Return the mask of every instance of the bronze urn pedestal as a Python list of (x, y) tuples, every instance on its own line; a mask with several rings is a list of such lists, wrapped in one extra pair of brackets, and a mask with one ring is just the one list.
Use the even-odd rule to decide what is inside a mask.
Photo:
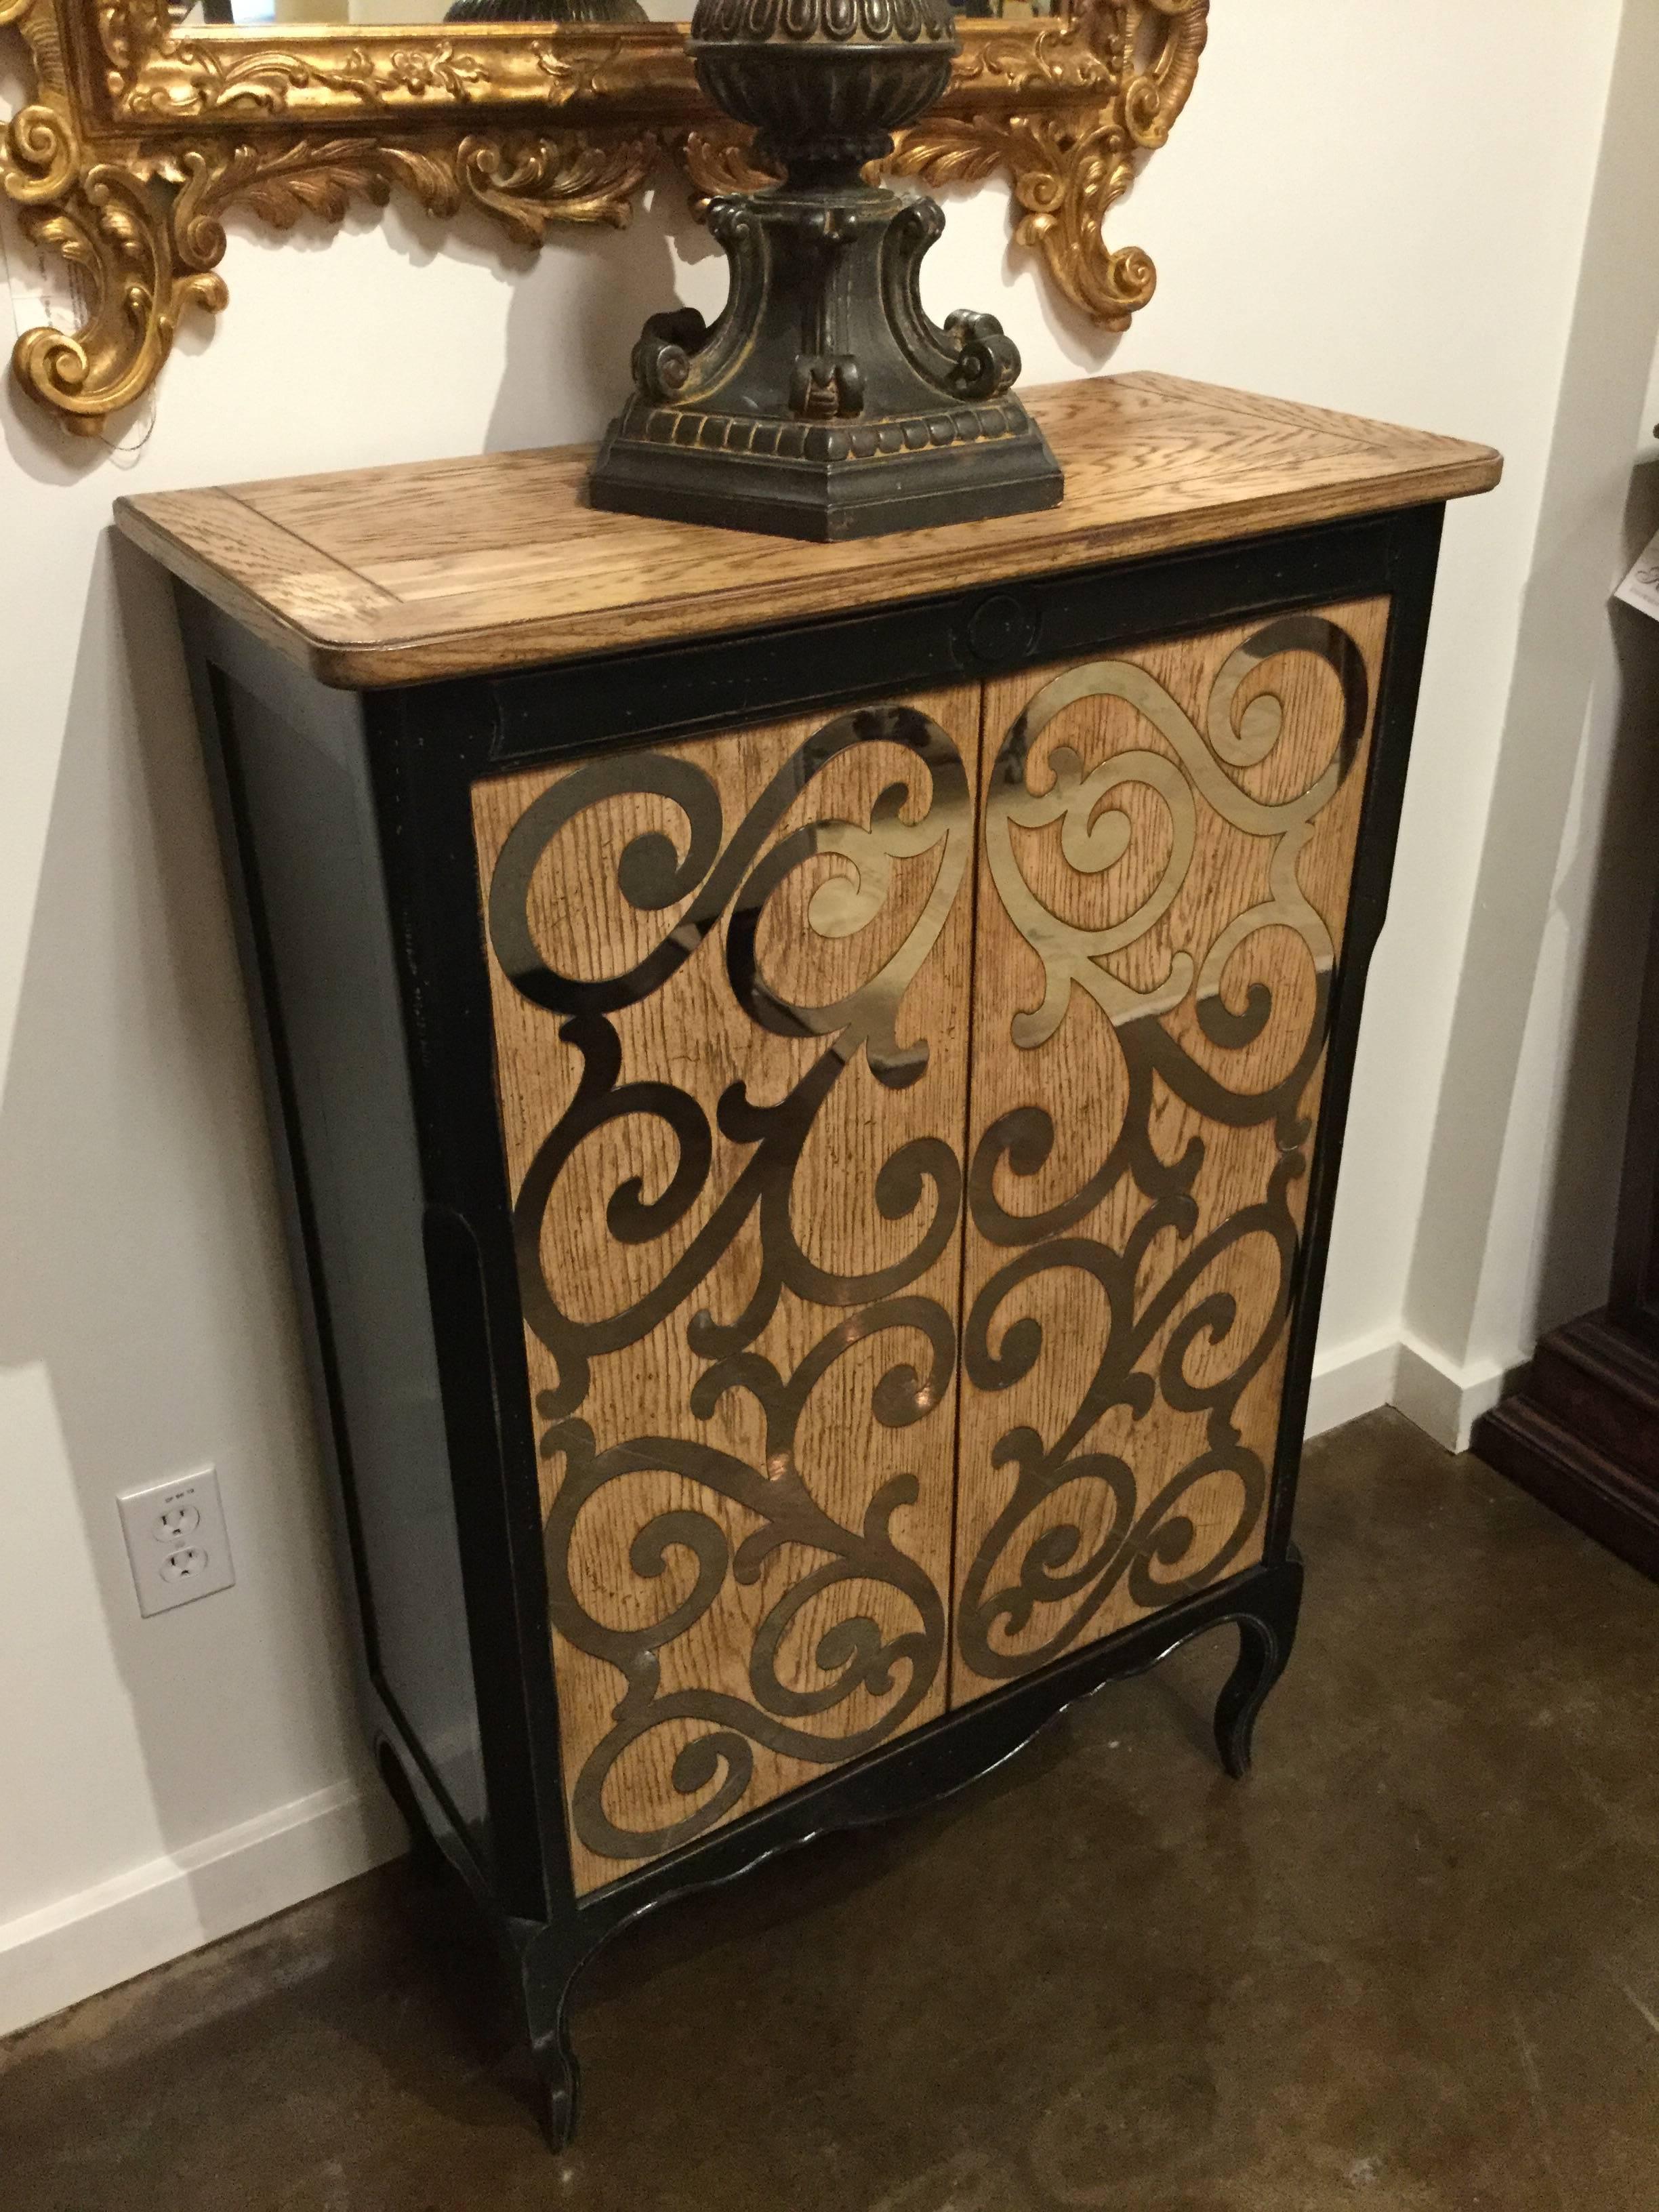
[(632, 355), (635, 394), (606, 433), (589, 486), (596, 507), (826, 541), (1054, 507), (1062, 499), (1063, 477), (1044, 439), (1012, 392), (1020, 357), (994, 317), (961, 310), (937, 326), (921, 307), (918, 267), (945, 221), (936, 202), (865, 184), (861, 169), (891, 151), (891, 132), (924, 111), (944, 92), (958, 44), (950, 0), (698, 0), (688, 46), (704, 91), (734, 118), (757, 125), (757, 155), (787, 173), (783, 184), (714, 201), (708, 224), (732, 264), (729, 301), (712, 327), (692, 308), (653, 315)]

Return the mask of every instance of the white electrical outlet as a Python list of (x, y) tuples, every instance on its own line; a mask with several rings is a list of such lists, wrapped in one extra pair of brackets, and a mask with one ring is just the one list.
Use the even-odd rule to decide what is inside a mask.
[(216, 1469), (209, 1468), (198, 1474), (124, 1494), (117, 1499), (142, 1615), (149, 1616), (231, 1587), (235, 1579)]

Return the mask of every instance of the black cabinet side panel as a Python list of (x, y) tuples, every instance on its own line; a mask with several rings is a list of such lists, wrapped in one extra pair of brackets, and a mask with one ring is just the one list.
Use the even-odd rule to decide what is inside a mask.
[(282, 1101), (360, 1589), (370, 1677), (462, 1825), (488, 1857), (486, 1791), (422, 1234), (423, 1197), (380, 860), (355, 702), (319, 691), (307, 700), (303, 727), (216, 666), (210, 678), (252, 938)]

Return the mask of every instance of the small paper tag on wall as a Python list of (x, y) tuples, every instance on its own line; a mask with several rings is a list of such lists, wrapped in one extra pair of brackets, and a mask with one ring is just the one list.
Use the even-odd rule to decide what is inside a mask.
[(49, 324), (71, 331), (86, 320), (87, 310), (73, 265), (59, 255), (45, 251), (24, 234), (14, 208), (9, 205), (0, 221), (0, 277), (9, 297), (15, 331), (18, 336), (36, 326)]
[(1659, 534), (1648, 545), (1615, 594), (1618, 599), (1659, 621)]

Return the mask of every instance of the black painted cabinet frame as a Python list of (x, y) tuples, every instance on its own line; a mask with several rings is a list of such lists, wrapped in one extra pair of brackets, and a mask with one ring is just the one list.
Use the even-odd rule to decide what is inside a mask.
[[(574, 2121), (577, 2077), (565, 2027), (568, 1990), (581, 1964), (619, 1926), (677, 1894), (724, 1880), (819, 1832), (875, 1820), (939, 1796), (1006, 1759), (1069, 1704), (1223, 1623), (1238, 1626), (1241, 1654), (1216, 1713), (1222, 1759), (1242, 1774), (1256, 1712), (1291, 1651), (1303, 1581), (1290, 1528), (1326, 1254), (1367, 967), (1385, 913), (1443, 511), (1433, 507), (921, 600), (876, 612), (485, 677), (353, 695), (325, 689), (182, 585), (179, 594), (277, 1143), (317, 1401), (356, 1595), (365, 1711), (383, 1772), (409, 1818), (465, 1881), (495, 1932), (519, 1996), (551, 2138), (566, 2141)], [(1258, 616), (1375, 596), (1393, 602), (1345, 940), (1335, 978), (1323, 1101), (1295, 1287), (1281, 1423), (1261, 1564), (993, 1692), (578, 1899), (566, 1836), (537, 1474), (505, 1166), (493, 1085), (493, 1033), (470, 803), (476, 779), (645, 738), (675, 738), (1179, 636)]]

